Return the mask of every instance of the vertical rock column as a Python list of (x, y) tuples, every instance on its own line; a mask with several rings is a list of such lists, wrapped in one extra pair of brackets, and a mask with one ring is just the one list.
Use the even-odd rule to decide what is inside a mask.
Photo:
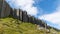
[(11, 8), (7, 2), (5, 2), (5, 4), (4, 15), (6, 17), (10, 15), (10, 8)]
[(10, 12), (10, 7), (6, 1), (4, 0), (0, 1), (3, 2), (1, 4), (2, 8), (0, 9), (2, 9), (0, 13), (0, 17), (3, 18), (1, 17), (5, 17), (9, 16)]
[(14, 8), (12, 9), (10, 9), (10, 13), (12, 16), (13, 18), (14, 16), (14, 10), (15, 12)]
[(25, 11), (23, 11), (23, 16), (22, 14), (23, 18), (23, 22), (27, 22), (28, 21), (27, 12)]
[(13, 10), (14, 9), (10, 8), (10, 16), (13, 16)]
[(20, 15), (19, 14), (19, 9), (17, 9), (17, 13), (16, 16), (17, 14), (17, 18), (18, 20)]
[(32, 20), (31, 15), (28, 15), (28, 22), (31, 22), (32, 24)]
[(14, 9), (13, 13), (13, 17), (16, 18), (17, 18), (17, 9)]
[(32, 18), (32, 23), (36, 24), (35, 21), (35, 17), (34, 16), (30, 17)]
[(4, 2), (6, 1), (2, 0), (1, 1), (1, 12), (0, 17), (4, 17), (4, 11), (5, 3)]
[(19, 13), (19, 18), (22, 22), (23, 18), (22, 20), (23, 17), (22, 14), (23, 12), (20, 8)]
[(0, 17), (1, 19), (1, 14), (2, 8), (3, 0), (0, 0)]

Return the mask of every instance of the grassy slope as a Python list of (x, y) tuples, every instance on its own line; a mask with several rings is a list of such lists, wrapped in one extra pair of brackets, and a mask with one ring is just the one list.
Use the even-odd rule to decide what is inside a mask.
[[(37, 25), (25, 22), (22, 22), (18, 20), (11, 17), (6, 17), (8, 18), (4, 18), (0, 19), (0, 34), (43, 34), (44, 32), (44, 30), (39, 30), (37, 29)], [(47, 34), (52, 34), (52, 30), (53, 31), (57, 32), (53, 29), (52, 28), (50, 33)], [(57, 33), (59, 34), (58, 31)]]

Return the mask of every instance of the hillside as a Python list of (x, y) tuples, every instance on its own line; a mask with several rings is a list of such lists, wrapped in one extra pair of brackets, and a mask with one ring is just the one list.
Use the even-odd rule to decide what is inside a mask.
[[(22, 22), (18, 20), (11, 17), (7, 17), (5, 18), (1, 18), (0, 21), (0, 34), (44, 34), (45, 30), (44, 32), (44, 29), (37, 29), (40, 27), (38, 25), (30, 23), (24, 22)], [(53, 34), (53, 32), (56, 32), (56, 34), (59, 34), (60, 32), (57, 31), (53, 29), (50, 29), (50, 32), (46, 34)]]

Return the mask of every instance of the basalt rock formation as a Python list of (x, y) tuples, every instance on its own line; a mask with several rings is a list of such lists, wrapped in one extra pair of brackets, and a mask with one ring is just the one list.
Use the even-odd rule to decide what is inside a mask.
[(12, 9), (8, 3), (4, 0), (0, 0), (0, 18), (6, 17), (10, 15), (15, 18), (20, 20), (24, 22), (28, 22), (32, 23), (45, 27), (45, 26), (46, 22), (45, 24), (42, 20), (36, 18), (33, 16), (27, 14), (27, 12), (20, 9)]

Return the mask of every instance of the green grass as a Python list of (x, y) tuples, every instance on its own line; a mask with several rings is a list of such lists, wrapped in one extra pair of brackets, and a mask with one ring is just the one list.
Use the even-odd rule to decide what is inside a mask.
[[(6, 17), (8, 18), (1, 18), (0, 21), (0, 34), (44, 34), (44, 29), (42, 30), (38, 30), (37, 25), (35, 24), (24, 22), (22, 22), (18, 20), (11, 17)], [(50, 33), (46, 33), (48, 34), (52, 34), (52, 31), (57, 32), (59, 34), (60, 32), (58, 32), (53, 29), (52, 28)]]

